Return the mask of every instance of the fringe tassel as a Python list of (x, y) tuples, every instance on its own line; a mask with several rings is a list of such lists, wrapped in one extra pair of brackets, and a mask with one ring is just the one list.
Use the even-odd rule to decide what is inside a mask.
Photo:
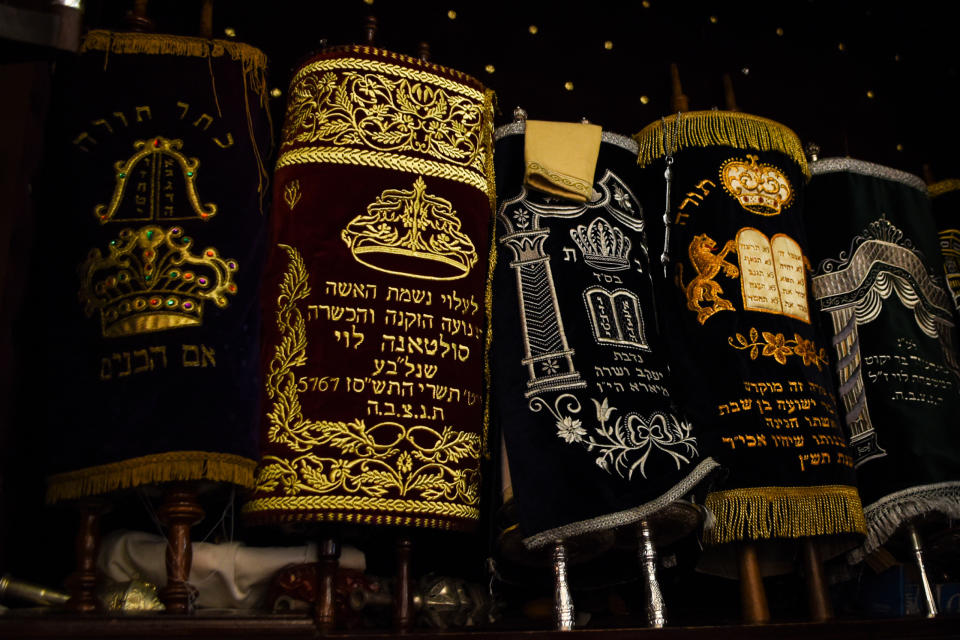
[(949, 192), (960, 190), (960, 179), (948, 179), (934, 183), (928, 186), (928, 191), (931, 199)]
[(813, 487), (764, 487), (715, 492), (708, 495), (704, 506), (713, 512), (716, 518), (716, 525), (703, 535), (707, 544), (722, 544), (745, 539), (794, 538), (849, 533), (866, 533), (866, 524), (860, 499), (856, 489), (850, 486), (833, 485)]
[[(738, 112), (714, 111), (696, 111), (681, 114), (677, 139), (675, 143), (677, 149), (717, 146), (726, 146), (744, 150), (777, 151), (787, 155), (800, 166), (805, 176), (811, 177), (800, 139), (792, 130), (772, 120)], [(664, 123), (657, 121), (652, 123), (633, 136), (639, 145), (638, 164), (643, 168), (666, 156), (662, 130)], [(666, 126), (672, 127), (677, 115), (665, 118)]]
[(488, 152), (485, 161), (485, 172), (488, 185), (488, 197), (490, 206), (491, 220), (490, 246), (488, 260), (488, 267), (484, 297), (486, 329), (484, 344), (484, 381), (486, 390), (483, 408), (483, 419), (481, 450), (484, 457), (490, 460), (489, 435), (492, 376), (490, 364), (490, 356), (493, 337), (492, 332), (493, 276), (496, 263), (496, 187), (493, 154), (494, 150), (494, 106), (496, 99), (494, 91), (487, 89), (484, 93), (484, 103), (483, 110), (486, 120), (484, 132), (484, 146)]
[(195, 451), (184, 451), (145, 456), (110, 464), (55, 475), (48, 478), (47, 503), (80, 498), (153, 483), (176, 481), (205, 480), (230, 483), (246, 488), (253, 488), (256, 463), (252, 460), (236, 455)]
[(190, 57), (220, 57), (227, 54), (234, 60), (241, 60), (245, 69), (265, 71), (267, 66), (267, 56), (258, 49), (243, 43), (221, 40), (163, 34), (148, 34), (91, 30), (80, 46), (80, 53), (91, 51), (102, 51), (114, 54), (137, 54), (170, 55)]
[(867, 523), (867, 537), (862, 547), (848, 553), (848, 559), (851, 564), (859, 563), (885, 543), (902, 525), (915, 518), (935, 512), (943, 514), (951, 518), (960, 518), (960, 482), (947, 482), (916, 487), (892, 494), (868, 506), (864, 510)]

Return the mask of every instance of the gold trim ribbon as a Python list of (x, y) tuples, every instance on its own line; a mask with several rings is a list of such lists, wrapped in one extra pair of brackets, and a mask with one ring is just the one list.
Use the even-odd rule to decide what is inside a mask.
[[(725, 146), (748, 151), (777, 151), (786, 155), (799, 165), (805, 176), (811, 176), (799, 137), (789, 128), (772, 120), (738, 112), (714, 111), (695, 111), (681, 113), (674, 143), (674, 151), (692, 148), (714, 146)], [(663, 127), (668, 126), (672, 132), (677, 115), (650, 124), (633, 136), (639, 145), (638, 164), (645, 167), (665, 156)]]
[(928, 190), (930, 197), (934, 198), (949, 192), (960, 190), (960, 179), (946, 179), (929, 185)]
[(703, 534), (707, 544), (722, 544), (740, 540), (754, 540), (774, 538), (794, 538), (850, 533), (866, 534), (866, 523), (859, 495), (855, 487), (843, 485), (828, 485), (807, 487), (762, 487), (714, 492), (707, 496), (704, 505), (716, 515), (716, 526)]

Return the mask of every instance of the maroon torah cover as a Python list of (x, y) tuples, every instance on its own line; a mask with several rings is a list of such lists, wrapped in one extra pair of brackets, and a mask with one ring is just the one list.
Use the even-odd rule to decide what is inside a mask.
[(491, 173), (492, 95), (475, 79), (437, 65), (369, 47), (348, 46), (327, 50), (304, 64), (292, 78), (275, 181), (273, 232), (264, 284), (264, 434), (254, 496), (244, 509), (251, 522), (340, 521), (469, 530), (479, 516), (481, 451), (485, 448), (484, 383), (486, 300), (491, 224)]

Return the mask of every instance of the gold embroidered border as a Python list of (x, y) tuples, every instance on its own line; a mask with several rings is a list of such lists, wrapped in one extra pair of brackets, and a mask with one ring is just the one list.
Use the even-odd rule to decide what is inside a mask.
[(382, 168), (453, 180), (476, 188), (489, 196), (487, 179), (482, 175), (471, 170), (439, 162), (410, 157), (392, 153), (357, 149), (321, 146), (300, 148), (283, 153), (277, 161), (276, 169), (293, 165), (317, 163), (341, 164)]
[(227, 482), (249, 489), (254, 485), (255, 461), (233, 454), (193, 451), (176, 451), (133, 458), (119, 462), (53, 475), (48, 478), (47, 502), (51, 503), (114, 491), (152, 483), (194, 480), (208, 480), (216, 482)]
[(478, 101), (484, 101), (484, 92), (464, 84), (427, 72), (374, 60), (358, 58), (334, 58), (317, 61), (306, 65), (297, 72), (291, 81), (290, 86), (291, 91), (299, 80), (312, 73), (317, 72), (336, 70), (356, 70), (387, 74), (414, 81), (428, 83), (460, 94)]
[(265, 71), (267, 64), (267, 57), (263, 52), (252, 46), (239, 42), (162, 34), (147, 34), (123, 32), (113, 32), (105, 30), (92, 30), (85, 37), (80, 48), (80, 53), (91, 51), (102, 51), (114, 54), (136, 54), (169, 55), (188, 57), (220, 57), (226, 54), (234, 60), (242, 60), (245, 70), (250, 66), (258, 71)]
[[(724, 146), (747, 150), (777, 151), (786, 155), (799, 165), (805, 176), (811, 177), (800, 139), (792, 130), (781, 124), (765, 118), (737, 112), (713, 111), (695, 111), (681, 114), (675, 144), (677, 149), (717, 146)], [(663, 128), (664, 122), (657, 121), (650, 124), (633, 136), (639, 145), (638, 164), (645, 167), (665, 156)], [(677, 116), (673, 115), (664, 119), (668, 130), (672, 130)]]
[(960, 190), (960, 179), (946, 179), (948, 180), (939, 181), (928, 186), (928, 191), (931, 198), (934, 198), (949, 192)]
[(866, 534), (866, 523), (859, 495), (855, 487), (843, 485), (826, 485), (809, 487), (762, 487), (714, 492), (707, 496), (704, 505), (716, 515), (716, 525), (703, 535), (707, 544), (722, 544), (745, 539), (794, 538), (849, 533)]
[(471, 520), (465, 520), (461, 522), (441, 516), (434, 517), (426, 516), (402, 516), (383, 514), (367, 514), (354, 512), (304, 511), (298, 506), (287, 507), (282, 503), (274, 503), (274, 501), (288, 501), (294, 498), (264, 498), (247, 503), (243, 508), (246, 521), (254, 524), (263, 523), (275, 524), (279, 522), (343, 522), (363, 524), (403, 526), (449, 530), (465, 528), (464, 522), (472, 522), (478, 518), (478, 514), (470, 515)]
[[(479, 516), (479, 508), (461, 504), (416, 500), (397, 499), (362, 496), (323, 495), (321, 496), (289, 496), (258, 498), (250, 501), (243, 508), (244, 513), (254, 513), (260, 511), (282, 510), (303, 511), (313, 510), (324, 511), (337, 510), (364, 511), (390, 511), (402, 513), (422, 513), (440, 516), (476, 520)], [(383, 515), (377, 515), (381, 518), (390, 517)]]

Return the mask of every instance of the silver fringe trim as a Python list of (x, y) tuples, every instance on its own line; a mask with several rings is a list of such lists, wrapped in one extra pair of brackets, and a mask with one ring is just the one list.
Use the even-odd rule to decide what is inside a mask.
[(645, 504), (619, 512), (569, 524), (539, 533), (524, 539), (523, 543), (527, 549), (532, 550), (553, 544), (558, 541), (585, 534), (614, 528), (634, 523), (653, 514), (690, 493), (706, 476), (719, 467), (718, 463), (711, 458), (706, 458), (687, 476), (679, 483), (659, 497)]
[(824, 174), (840, 172), (849, 172), (898, 182), (927, 194), (927, 186), (921, 178), (913, 174), (877, 164), (850, 158), (827, 158), (808, 164), (813, 177)]
[[(601, 139), (603, 142), (620, 147), (635, 155), (638, 153), (639, 148), (637, 143), (632, 138), (611, 132), (603, 131)], [(525, 128), (526, 122), (514, 122), (509, 124), (498, 127), (494, 132), (494, 140), (498, 141), (502, 138), (512, 135), (520, 135), (525, 133)]]
[(946, 482), (919, 486), (893, 493), (865, 507), (864, 512), (867, 523), (867, 537), (863, 545), (848, 553), (848, 563), (857, 564), (882, 545), (904, 524), (910, 520), (934, 512), (940, 513), (952, 518), (960, 518), (960, 481)]

